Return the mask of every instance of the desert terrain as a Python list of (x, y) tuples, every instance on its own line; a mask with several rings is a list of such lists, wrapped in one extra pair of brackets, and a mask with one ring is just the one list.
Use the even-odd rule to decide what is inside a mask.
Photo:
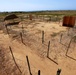
[[(63, 20), (57, 21), (58, 22), (48, 21), (36, 19), (36, 20), (23, 19), (18, 25), (14, 25), (6, 27), (8, 28), (8, 34), (5, 27), (5, 23), (4, 21), (0, 22), (0, 75), (30, 75), (27, 61), (26, 57), (27, 55), (29, 60), (30, 66), (30, 67), (32, 75), (38, 75), (38, 70), (40, 70), (41, 74), (42, 75), (57, 75), (57, 70), (60, 69), (61, 69), (61, 74), (59, 75), (76, 75), (76, 66), (75, 68), (76, 62), (76, 27), (72, 28), (64, 27), (62, 26)], [(11, 48), (15, 61), (16, 62), (14, 62), (10, 49)], [(42, 38), (42, 32), (44, 32), (44, 38), (43, 40)], [(47, 57), (47, 53), (49, 49), (49, 58)], [(20, 33), (22, 33), (22, 39), (20, 34)], [(70, 41), (71, 39), (72, 39), (71, 44)], [(49, 43), (49, 48), (48, 49), (48, 45)], [(49, 40), (50, 41), (50, 45), (49, 42)], [(69, 44), (69, 42), (70, 43), (70, 47)], [(5, 15), (3, 18), (4, 19)], [(68, 31), (69, 28), (69, 33)], [(67, 51), (67, 56), (66, 54)], [(42, 43), (42, 39), (43, 41)]]

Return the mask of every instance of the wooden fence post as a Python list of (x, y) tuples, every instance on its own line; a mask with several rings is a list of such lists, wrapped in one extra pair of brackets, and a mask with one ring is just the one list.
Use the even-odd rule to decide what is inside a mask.
[(60, 39), (60, 44), (62, 39), (63, 34), (61, 34)]
[(23, 43), (22, 33), (20, 31), (21, 42)]
[(41, 73), (40, 69), (39, 71), (38, 69), (38, 75), (42, 74)]
[(70, 41), (66, 52), (66, 57), (69, 50), (73, 37), (72, 37)]
[(50, 42), (49, 40), (48, 45), (47, 56), (47, 58), (54, 62), (54, 63), (58, 65), (58, 63), (49, 57), (49, 53), (50, 47)]
[(15, 60), (11, 47), (9, 46), (10, 51), (15, 64), (21, 74), (22, 74), (22, 73), (20, 69)]
[(26, 58), (29, 70), (30, 75), (32, 75), (30, 65), (29, 60), (27, 55)]
[(50, 46), (50, 42), (49, 40), (48, 45), (47, 57), (49, 57), (49, 52)]
[(59, 69), (58, 68), (57, 73), (56, 75), (60, 75), (61, 71), (61, 69)]
[(44, 31), (42, 31), (42, 45), (44, 42)]
[(24, 28), (22, 24), (22, 32), (24, 35)]
[(5, 24), (5, 26), (7, 33), (8, 34), (9, 34), (7, 26)]

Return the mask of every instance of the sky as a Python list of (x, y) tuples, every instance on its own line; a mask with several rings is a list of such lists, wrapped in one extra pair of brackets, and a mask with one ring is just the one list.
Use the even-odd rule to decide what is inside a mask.
[(76, 10), (76, 0), (0, 0), (0, 12), (9, 11), (36, 11), (49, 10)]

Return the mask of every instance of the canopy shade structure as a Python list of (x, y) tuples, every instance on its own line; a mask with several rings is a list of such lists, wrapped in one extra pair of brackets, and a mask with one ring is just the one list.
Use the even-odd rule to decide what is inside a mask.
[(20, 23), (18, 22), (12, 22), (14, 23), (9, 23), (4, 26), (7, 26), (16, 25)]
[(64, 16), (63, 19), (63, 26), (70, 27), (74, 27), (75, 23), (75, 17), (73, 16)]
[(7, 20), (19, 18), (14, 14), (13, 14), (6, 16), (4, 19), (4, 21)]

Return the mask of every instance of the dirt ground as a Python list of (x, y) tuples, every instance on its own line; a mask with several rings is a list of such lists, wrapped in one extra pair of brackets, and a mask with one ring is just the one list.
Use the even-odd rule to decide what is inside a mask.
[[(76, 30), (76, 29), (72, 28), (70, 28), (69, 32), (69, 36), (68, 33), (67, 27), (63, 27), (62, 24), (62, 22), (58, 23), (59, 22), (47, 22), (31, 21), (22, 21), (24, 22), (20, 22), (20, 24), (15, 26), (8, 27), (9, 35), (7, 33), (6, 29), (4, 28), (0, 30), (0, 56), (4, 55), (4, 56), (0, 58), (0, 60), (3, 60), (1, 59), (5, 58), (3, 61), (0, 61), (0, 64), (3, 64), (0, 67), (0, 75), (30, 75), (27, 63), (26, 56), (28, 56), (31, 69), (32, 75), (38, 75), (38, 70), (42, 71), (41, 72), (41, 75), (56, 75), (58, 69), (61, 69), (61, 75), (76, 75), (76, 66), (75, 68), (76, 62), (76, 40), (74, 39), (73, 39), (69, 48), (67, 56), (66, 55), (66, 54), (70, 40), (71, 40), (72, 36), (75, 36)], [(9, 45), (11, 47), (15, 60), (20, 69), (22, 73), (22, 74), (20, 73), (13, 60), (11, 53), (9, 49)], [(49, 40), (50, 41), (49, 58), (47, 58), (48, 44)], [(44, 43), (42, 43), (42, 31), (44, 31)], [(21, 41), (20, 32), (22, 32), (23, 44)], [(61, 33), (62, 35), (63, 33), (62, 40), (61, 37)], [(23, 25), (23, 30), (22, 28)], [(60, 38), (61, 40), (60, 42)]]

